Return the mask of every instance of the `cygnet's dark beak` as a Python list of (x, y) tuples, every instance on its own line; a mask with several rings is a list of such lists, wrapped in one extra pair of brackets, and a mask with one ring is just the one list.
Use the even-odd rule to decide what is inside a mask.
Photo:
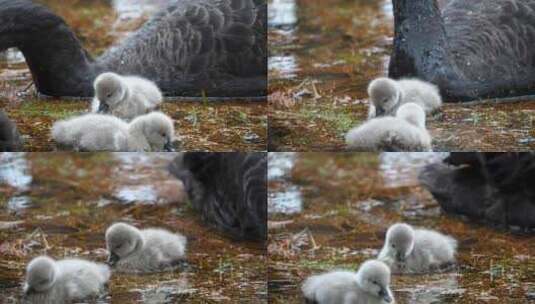
[(376, 107), (376, 117), (382, 116), (386, 113), (385, 112), (384, 108), (380, 107)]
[(403, 262), (405, 260), (405, 256), (400, 252), (398, 252), (400, 251), (396, 252), (396, 258), (399, 262)]
[(386, 303), (390, 303), (392, 302), (392, 298), (388, 292), (383, 288), (379, 291), (379, 296), (383, 298), (383, 299)]
[(98, 113), (107, 113), (109, 111), (109, 107), (106, 103), (100, 102), (99, 104)]
[(164, 146), (164, 151), (167, 152), (174, 152), (174, 151), (171, 140), (169, 139), (168, 139)]
[(114, 253), (110, 253), (109, 258), (108, 256), (107, 264), (111, 266), (114, 266), (119, 260), (120, 259), (119, 256)]
[(36, 292), (34, 288), (32, 287), (28, 287), (30, 288), (26, 288), (24, 291), (24, 296), (26, 297), (31, 295), (35, 293)]

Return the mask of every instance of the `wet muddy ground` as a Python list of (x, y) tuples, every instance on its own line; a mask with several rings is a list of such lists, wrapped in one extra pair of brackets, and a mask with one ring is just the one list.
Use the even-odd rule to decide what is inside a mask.
[(140, 227), (161, 227), (182, 233), (188, 238), (187, 259), (189, 267), (169, 272), (146, 275), (113, 274), (107, 294), (99, 299), (98, 303), (236, 303), (264, 303), (267, 298), (265, 247), (259, 244), (232, 241), (204, 224), (197, 213), (193, 211), (182, 189), (182, 184), (167, 172), (167, 167), (175, 154), (135, 154), (125, 153), (105, 154), (30, 153), (26, 154), (0, 154), (0, 285), (1, 303), (18, 303), (26, 265), (35, 256), (46, 254), (59, 258), (75, 256), (100, 262), (106, 261), (104, 234), (107, 227), (115, 221), (125, 221)]
[[(376, 77), (386, 75), (393, 35), (393, 21), (391, 0), (374, 1), (370, 0), (328, 0), (324, 1), (302, 0), (271, 0), (269, 8), (269, 18), (270, 28), (268, 40), (269, 48), (269, 141), (270, 151), (336, 151), (345, 149), (344, 135), (349, 129), (362, 123), (366, 118), (368, 103), (366, 89), (369, 82)], [(511, 151), (532, 150), (535, 146), (535, 131), (533, 124), (535, 113), (535, 102), (530, 101), (504, 104), (489, 103), (469, 106), (455, 103), (446, 104), (438, 114), (428, 118), (427, 127), (433, 137), (433, 150), (438, 151)]]
[[(175, 127), (181, 144), (176, 148), (191, 151), (266, 151), (267, 135), (266, 102), (243, 101), (215, 102), (187, 102), (176, 99), (167, 99), (161, 110), (175, 119)], [(15, 121), (25, 139), (24, 150), (29, 151), (51, 151), (55, 149), (55, 144), (50, 138), (50, 127), (55, 120), (79, 114), (89, 109), (89, 100), (43, 99), (37, 98), (30, 73), (21, 53), (12, 49), (0, 54), (0, 107)], [(67, 21), (81, 41), (83, 46), (95, 57), (103, 52), (114, 43), (138, 28), (160, 7), (169, 1), (125, 0), (99, 1), (77, 0), (73, 1), (43, 0), (42, 2)]]
[(268, 254), (269, 258), (269, 293), (270, 303), (302, 303), (300, 288), (302, 281), (310, 275), (333, 269), (345, 269), (356, 270), (364, 260), (376, 257), (383, 244), (386, 229), (393, 223), (404, 221), (416, 226), (422, 226), (438, 230), (455, 237), (459, 241), (458, 267), (453, 271), (443, 274), (392, 276), (392, 287), (397, 303), (535, 303), (535, 236), (520, 235), (470, 222), (462, 218), (444, 214), (428, 192), (419, 186), (417, 179), (418, 170), (426, 163), (439, 161), (444, 157), (443, 153), (400, 154), (396, 153), (385, 154), (347, 153), (337, 155), (316, 153), (292, 154), (270, 153), (268, 209), (270, 213)]

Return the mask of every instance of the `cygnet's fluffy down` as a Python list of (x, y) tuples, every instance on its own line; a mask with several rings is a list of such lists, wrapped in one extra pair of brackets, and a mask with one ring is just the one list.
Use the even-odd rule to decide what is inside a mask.
[(306, 279), (302, 286), (302, 291), (307, 303), (328, 304), (373, 304), (394, 303), (395, 301), (389, 286), (390, 284), (390, 270), (387, 265), (380, 261), (376, 260), (368, 260), (362, 264), (357, 272), (343, 271), (334, 271), (318, 275), (314, 275)]
[(457, 246), (457, 241), (453, 238), (432, 230), (422, 229), (414, 229), (409, 224), (400, 223), (392, 226), (387, 231), (384, 245), (378, 257), (378, 259), (389, 265), (393, 273), (427, 273), (440, 271), (446, 269), (454, 264)]
[(400, 107), (395, 117), (386, 116), (372, 119), (357, 127), (350, 130), (345, 137), (346, 143), (349, 149), (359, 151), (408, 151), (412, 152), (432, 150), (431, 137), (425, 126), (425, 114), (423, 110), (419, 105), (412, 103), (407, 103)]
[(388, 78), (377, 78), (370, 83), (368, 87), (369, 103), (369, 108), (368, 119), (383, 116), (394, 116), (401, 105), (408, 103), (415, 103), (421, 106), (427, 114), (434, 112), (439, 109), (442, 104), (442, 99), (438, 87), (430, 83), (415, 79), (409, 79), (395, 80)]
[(106, 243), (109, 254), (108, 263), (116, 270), (120, 272), (139, 273), (145, 273), (162, 271), (168, 268), (178, 264), (184, 260), (185, 256), (187, 240), (184, 236), (178, 233), (174, 233), (161, 229), (146, 229), (140, 230), (133, 226), (123, 223), (116, 223), (108, 228), (106, 232)]
[(172, 151), (172, 141), (174, 137), (174, 127), (172, 119), (160, 112), (153, 112), (138, 117), (127, 123), (116, 117), (110, 115), (96, 114), (88, 114), (73, 118), (56, 122), (52, 128), (52, 136), (55, 141), (61, 145), (72, 147), (76, 150), (83, 151), (107, 151), (140, 152)]
[(107, 265), (95, 263), (78, 259), (68, 259), (56, 261), (49, 257), (41, 256), (32, 260), (27, 267), (26, 276), (26, 281), (24, 285), (24, 297), (25, 303), (38, 304), (69, 303), (75, 300), (79, 300), (90, 297), (97, 297), (103, 290), (106, 283), (110, 277), (110, 271)]
[(156, 109), (162, 101), (162, 94), (156, 84), (146, 79), (134, 76), (122, 76), (109, 72), (101, 74), (97, 77), (94, 83), (95, 97), (92, 103), (92, 111), (116, 116), (123, 119), (130, 120), (136, 117), (150, 112)]

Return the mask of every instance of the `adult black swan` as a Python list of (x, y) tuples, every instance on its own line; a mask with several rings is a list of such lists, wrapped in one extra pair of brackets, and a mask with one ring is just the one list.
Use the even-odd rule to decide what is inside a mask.
[(22, 148), (22, 143), (20, 135), (17, 130), (16, 126), (7, 116), (4, 112), (0, 110), (0, 152), (5, 152), (20, 151)]
[(535, 229), (535, 153), (453, 153), (442, 163), (428, 165), (421, 173), (420, 180), (424, 187), (428, 189), (446, 212), (463, 215), (477, 221), (484, 221), (503, 226), (516, 226), (526, 229)]
[(478, 99), (532, 95), (535, 91), (535, 0), (441, 0), (440, 4), (433, 0), (393, 0), (395, 29), (394, 46), (389, 68), (389, 74), (391, 78), (417, 77), (438, 85), (444, 98), (449, 101), (466, 101)]
[(200, 212), (204, 220), (237, 239), (244, 240), (254, 240), (265, 241), (267, 236), (267, 153), (185, 153), (174, 160), (170, 167), (171, 173), (183, 181), (190, 200), (194, 208)]
[(171, 0), (169, 5), (154, 16), (141, 28), (118, 45), (111, 48), (100, 57), (93, 60), (64, 20), (45, 7), (27, 0), (0, 0), (0, 52), (13, 46), (21, 50), (31, 71), (35, 85), (40, 93), (51, 96), (93, 96), (92, 82), (98, 74), (108, 71), (130, 75), (138, 75), (156, 82), (166, 95), (189, 97), (240, 97), (265, 98), (267, 91), (267, 57), (266, 26), (267, 14), (265, 0)]

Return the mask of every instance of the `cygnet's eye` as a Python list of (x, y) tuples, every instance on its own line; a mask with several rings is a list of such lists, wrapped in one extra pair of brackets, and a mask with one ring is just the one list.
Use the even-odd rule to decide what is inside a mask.
[(108, 93), (106, 96), (109, 98), (112, 97), (113, 94), (112, 93)]
[(374, 281), (373, 279), (372, 284), (378, 285), (378, 283), (375, 279)]
[(392, 248), (396, 248), (397, 247), (393, 244), (391, 244)]
[(166, 137), (166, 134), (164, 133), (159, 134), (163, 137)]

